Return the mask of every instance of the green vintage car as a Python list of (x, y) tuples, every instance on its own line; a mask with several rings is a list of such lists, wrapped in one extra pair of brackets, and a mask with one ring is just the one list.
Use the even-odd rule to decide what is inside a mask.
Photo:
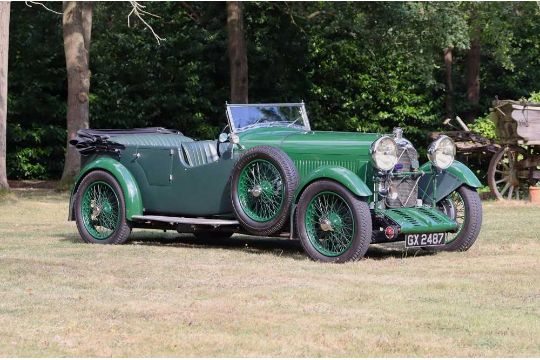
[(226, 104), (228, 122), (218, 140), (195, 140), (180, 133), (162, 128), (123, 130), (82, 130), (71, 142), (81, 153), (82, 169), (75, 183), (70, 200), (69, 220), (75, 220), (83, 241), (100, 244), (120, 244), (127, 241), (132, 228), (152, 228), (191, 233), (201, 239), (230, 237), (234, 233), (299, 239), (307, 255), (314, 260), (336, 262), (362, 259), (371, 243), (404, 241), (406, 247), (438, 251), (463, 251), (470, 248), (479, 234), (482, 216), (481, 204), (476, 189), (482, 184), (464, 164), (454, 160), (455, 146), (449, 137), (440, 137), (428, 147), (429, 161), (420, 166), (415, 147), (404, 138), (400, 127), (389, 135), (367, 133), (312, 131), (304, 103), (279, 104)]

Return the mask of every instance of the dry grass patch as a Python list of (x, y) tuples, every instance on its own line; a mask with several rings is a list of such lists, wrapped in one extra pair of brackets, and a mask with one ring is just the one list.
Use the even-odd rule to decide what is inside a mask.
[(193, 236), (153, 231), (134, 231), (132, 244), (121, 246), (99, 246), (80, 243), (75, 225), (66, 221), (68, 195), (41, 190), (16, 192), (16, 199), (0, 202), (0, 356), (540, 356), (540, 239), (540, 206), (485, 202), (485, 221), (479, 241), (469, 252), (431, 255), (420, 252), (407, 252), (399, 246), (372, 246), (365, 261), (341, 265), (315, 263), (306, 258), (297, 242), (236, 236), (229, 241), (201, 244)]

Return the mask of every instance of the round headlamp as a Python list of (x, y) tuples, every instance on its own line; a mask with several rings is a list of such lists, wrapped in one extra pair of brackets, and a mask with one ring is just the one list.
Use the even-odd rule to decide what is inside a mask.
[(452, 139), (447, 136), (443, 135), (438, 138), (438, 139), (431, 143), (428, 149), (428, 157), (429, 159), (435, 167), (442, 170), (447, 168), (453, 163), (455, 156), (456, 152), (456, 148), (454, 143)]
[(398, 151), (396, 142), (391, 137), (387, 136), (383, 136), (377, 140), (373, 143), (370, 150), (373, 161), (375, 165), (379, 170), (388, 171), (393, 169), (396, 164), (398, 159), (397, 156)]

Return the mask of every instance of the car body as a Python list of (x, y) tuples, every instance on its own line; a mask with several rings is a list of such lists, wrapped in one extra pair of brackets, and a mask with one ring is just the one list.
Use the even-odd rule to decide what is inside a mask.
[(428, 148), (431, 160), (420, 166), (414, 146), (404, 138), (399, 127), (390, 135), (350, 132), (312, 131), (304, 103), (280, 104), (226, 104), (228, 123), (219, 139), (198, 141), (175, 131), (158, 128), (126, 130), (83, 130), (70, 142), (80, 150), (82, 168), (73, 188), (70, 204), (69, 219), (76, 220), (82, 239), (95, 243), (124, 243), (132, 228), (172, 229), (182, 232), (192, 232), (200, 238), (227, 237), (234, 233), (299, 238), (308, 255), (315, 260), (340, 262), (362, 258), (370, 243), (405, 241), (407, 246), (438, 250), (467, 250), (477, 238), (481, 223), (481, 207), (476, 189), (482, 184), (464, 164), (454, 161), (455, 148), (448, 138), (440, 138)]

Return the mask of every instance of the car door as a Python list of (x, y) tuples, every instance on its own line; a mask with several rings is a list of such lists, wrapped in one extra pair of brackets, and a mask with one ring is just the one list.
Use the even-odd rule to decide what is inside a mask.
[[(236, 159), (232, 156), (229, 144), (220, 144), (224, 153), (211, 161), (201, 161), (200, 154), (186, 154), (182, 146), (171, 149), (156, 149), (152, 154), (155, 163), (150, 161), (150, 156), (147, 156), (148, 161), (142, 160), (143, 156), (137, 159), (146, 176), (147, 183), (139, 185), (144, 187), (146, 195), (143, 200), (145, 207), (145, 213), (150, 213), (174, 216), (210, 216), (231, 213), (229, 178)], [(170, 163), (163, 160), (169, 155)]]

